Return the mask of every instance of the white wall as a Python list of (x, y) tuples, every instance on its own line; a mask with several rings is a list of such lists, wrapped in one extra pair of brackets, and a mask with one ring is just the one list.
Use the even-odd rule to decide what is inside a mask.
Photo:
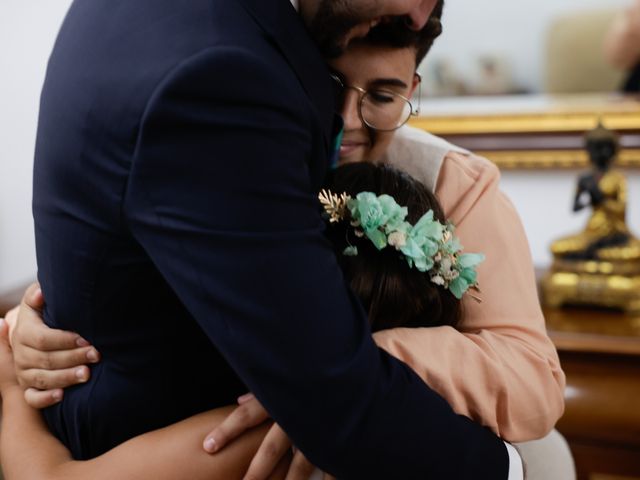
[[(535, 266), (548, 266), (551, 262), (549, 247), (552, 240), (580, 231), (584, 228), (589, 217), (589, 211), (578, 212), (574, 215), (571, 211), (577, 176), (581, 173), (576, 170), (520, 171), (503, 171), (502, 176), (502, 189), (509, 196), (521, 215), (529, 239)], [(625, 171), (628, 180), (629, 196), (627, 215), (628, 223), (635, 234), (640, 236), (640, 172), (636, 170)]]
[(18, 286), (35, 277), (36, 273), (33, 233), (33, 224), (30, 206), (31, 190), (31, 175), (40, 88), (44, 78), (46, 62), (59, 26), (71, 0), (0, 0), (0, 291)]
[[(480, 55), (495, 53), (504, 55), (513, 68), (518, 85), (528, 87), (529, 91), (539, 92), (544, 78), (542, 73), (544, 40), (547, 27), (555, 16), (578, 10), (584, 10), (621, 7), (630, 4), (632, 0), (446, 0), (443, 19), (444, 29), (442, 36), (436, 42), (427, 62), (444, 57), (452, 59), (457, 69), (467, 77), (473, 74), (476, 58)], [(600, 51), (593, 55), (602, 55)]]
[[(19, 285), (35, 276), (35, 263), (32, 219), (30, 209), (32, 160), (37, 116), (39, 92), (43, 80), (47, 58), (59, 26), (71, 0), (0, 0), (0, 291)], [(550, 14), (580, 5), (591, 6), (622, 4), (626, 0), (449, 0), (447, 11), (447, 33), (438, 48), (450, 48), (460, 56), (498, 46), (504, 50), (515, 49), (511, 38), (521, 38), (517, 52), (529, 77), (537, 77), (540, 37), (545, 18)], [(502, 187), (511, 197), (521, 213), (531, 242), (534, 259), (538, 264), (548, 264), (547, 246), (551, 239), (582, 228), (586, 220), (584, 214), (574, 216), (569, 212), (576, 172), (505, 172)], [(635, 231), (640, 233), (640, 176), (636, 170), (630, 183), (630, 221)], [(512, 23), (501, 21), (500, 10), (521, 20)], [(483, 34), (469, 35), (476, 25), (484, 25)]]

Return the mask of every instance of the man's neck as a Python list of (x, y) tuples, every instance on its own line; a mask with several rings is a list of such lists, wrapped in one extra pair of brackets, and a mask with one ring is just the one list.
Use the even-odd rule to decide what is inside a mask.
[(290, 0), (291, 3), (296, 10), (297, 11), (299, 11), (299, 0)]

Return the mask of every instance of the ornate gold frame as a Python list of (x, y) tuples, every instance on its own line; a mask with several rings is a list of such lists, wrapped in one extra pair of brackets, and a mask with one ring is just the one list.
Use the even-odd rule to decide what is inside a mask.
[[(533, 150), (529, 151), (513, 150), (507, 151), (481, 151), (475, 152), (490, 160), (503, 169), (563, 169), (584, 168), (589, 165), (589, 161), (586, 152), (581, 150)], [(620, 152), (616, 164), (621, 167), (628, 168), (640, 168), (640, 149), (628, 149)]]
[(461, 139), (518, 136), (525, 139), (529, 137), (538, 139), (530, 149), (526, 144), (515, 149), (502, 150), (494, 149), (474, 149), (475, 153), (490, 159), (503, 169), (546, 169), (581, 168), (589, 165), (586, 153), (579, 149), (539, 149), (540, 139), (546, 136), (563, 135), (581, 137), (584, 132), (594, 128), (600, 120), (608, 128), (616, 130), (621, 136), (632, 140), (631, 145), (621, 151), (618, 160), (618, 166), (630, 168), (640, 168), (640, 101), (626, 99), (609, 102), (596, 102), (593, 106), (581, 105), (577, 108), (565, 107), (550, 107), (550, 111), (542, 111), (538, 113), (511, 113), (495, 115), (456, 115), (424, 116), (411, 119), (410, 124), (415, 127), (446, 138), (455, 143), (461, 143)]

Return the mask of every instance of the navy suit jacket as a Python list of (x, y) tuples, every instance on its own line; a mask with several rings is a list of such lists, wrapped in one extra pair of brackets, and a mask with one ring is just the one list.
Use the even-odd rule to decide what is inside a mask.
[(75, 0), (68, 14), (51, 57), (42, 97), (35, 163), (34, 201), (39, 277), (47, 301), (45, 320), (51, 326), (78, 331), (101, 351), (103, 358), (88, 383), (68, 390), (62, 403), (45, 411), (49, 425), (79, 459), (94, 457), (128, 438), (230, 402), (250, 389), (315, 464), (342, 478), (506, 478), (508, 459), (504, 444), (485, 428), (454, 414), (446, 402), (422, 382), (407, 366), (375, 347), (363, 309), (346, 287), (332, 250), (325, 237), (316, 197), (329, 165), (334, 104), (329, 76), (321, 58), (289, 0)]

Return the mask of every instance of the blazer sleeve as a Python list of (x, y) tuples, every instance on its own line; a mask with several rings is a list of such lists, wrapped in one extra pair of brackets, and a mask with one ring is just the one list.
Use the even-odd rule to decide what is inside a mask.
[(321, 468), (341, 478), (479, 478), (506, 478), (508, 460), (505, 446), (492, 432), (453, 412), (447, 403), (405, 365), (377, 348), (372, 339), (363, 309), (346, 288), (334, 255), (325, 237), (310, 171), (320, 125), (295, 76), (243, 48), (212, 47), (184, 61), (165, 77), (149, 102), (141, 123), (124, 209), (131, 231), (217, 349), (302, 451)]
[(407, 363), (460, 414), (466, 415), (491, 429), (507, 441), (517, 442), (541, 438), (549, 432), (563, 413), (565, 378), (554, 346), (546, 333), (545, 324), (539, 303), (529, 246), (519, 216), (509, 200), (498, 189), (499, 171), (492, 163), (476, 157), (450, 153), (443, 163), (436, 190), (447, 216), (457, 225), (456, 233), (467, 252), (483, 252), (487, 258), (478, 268), (482, 304), (465, 297), (463, 301), (463, 318), (458, 331), (450, 327), (423, 329), (398, 329), (380, 332), (374, 335), (378, 345)]

